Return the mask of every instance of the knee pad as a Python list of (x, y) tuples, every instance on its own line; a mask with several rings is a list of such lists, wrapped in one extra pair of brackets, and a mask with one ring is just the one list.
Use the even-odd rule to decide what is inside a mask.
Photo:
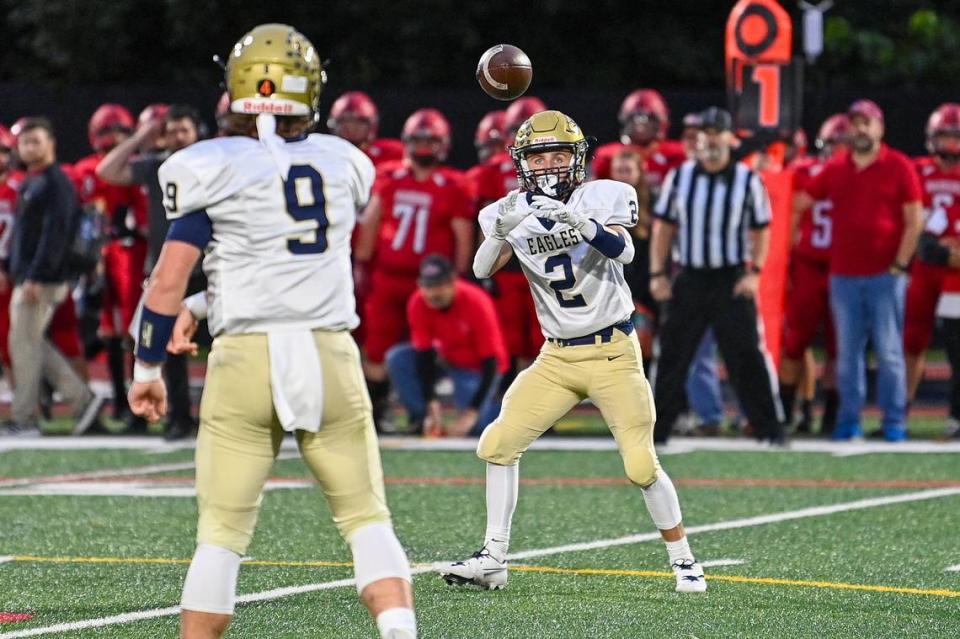
[(412, 583), (412, 577), (408, 559), (390, 524), (380, 523), (366, 526), (355, 531), (349, 539), (353, 557), (357, 592), (361, 593), (370, 584), (383, 579), (392, 578), (400, 578)]
[(623, 451), (622, 455), (625, 471), (631, 482), (644, 488), (651, 485), (657, 480), (658, 468), (658, 462), (654, 450), (649, 447), (639, 446)]
[(679, 525), (682, 521), (682, 515), (677, 494), (674, 486), (668, 475), (662, 471), (657, 474), (656, 482), (642, 489), (645, 502), (652, 519), (658, 530), (669, 530)]
[(181, 606), (185, 610), (218, 614), (232, 615), (234, 611), (236, 586), (241, 556), (229, 549), (208, 544), (199, 544), (196, 550), (184, 583)]
[(498, 465), (511, 466), (517, 464), (523, 451), (518, 451), (515, 446), (511, 446), (505, 437), (506, 429), (497, 427), (502, 423), (498, 420), (494, 420), (483, 432), (478, 443), (477, 455), (481, 460)]

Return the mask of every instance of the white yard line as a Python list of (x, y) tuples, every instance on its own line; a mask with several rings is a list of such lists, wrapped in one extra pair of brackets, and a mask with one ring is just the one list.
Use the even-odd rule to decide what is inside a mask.
[[(943, 488), (860, 500), (751, 517), (685, 528), (687, 535), (742, 528), (865, 509), (881, 506), (927, 500), (949, 496), (960, 495), (960, 488)], [(525, 559), (579, 551), (600, 549), (660, 539), (659, 531), (622, 537), (571, 544), (549, 548), (526, 551), (513, 554), (512, 559)]]
[(718, 559), (714, 560), (708, 560), (699, 562), (703, 568), (723, 567), (728, 566), (741, 565), (746, 563), (746, 560), (736, 559)]
[[(195, 460), (188, 461), (109, 469), (54, 475), (45, 475), (29, 477), (0, 479), (0, 488), (11, 488), (41, 484), (46, 484), (68, 482), (79, 482), (107, 478), (148, 475), (195, 469)], [(299, 453), (280, 453), (276, 459), (281, 460), (295, 459), (300, 457)]]
[(958, 565), (948, 566), (945, 570), (945, 571), (950, 572), (960, 572), (960, 564), (956, 564)]
[[(794, 452), (825, 453), (842, 457), (878, 453), (910, 453), (917, 454), (960, 453), (960, 441), (942, 442), (922, 440), (891, 443), (880, 441), (836, 442), (821, 440), (793, 440), (788, 449), (777, 448), (745, 438), (709, 438), (675, 437), (666, 445), (657, 448), (661, 455), (682, 454), (700, 451), (733, 452)], [(116, 437), (53, 437), (30, 439), (0, 439), (0, 452), (16, 450), (86, 450), (127, 449), (159, 454), (194, 448), (196, 442), (191, 440), (167, 443), (154, 436), (120, 436)], [(427, 439), (401, 436), (380, 436), (380, 448), (392, 450), (435, 451), (475, 451), (477, 443), (476, 439), (462, 438)], [(533, 442), (531, 450), (570, 451), (607, 451), (617, 450), (613, 437), (546, 437)], [(296, 443), (292, 437), (286, 437), (281, 446), (282, 451), (296, 451)]]
[[(888, 505), (913, 502), (960, 495), (960, 488), (945, 488), (860, 500), (751, 517), (686, 528), (687, 535), (723, 530), (729, 530), (866, 509)], [(132, 612), (114, 616), (89, 619), (43, 627), (27, 629), (0, 634), (0, 639), (17, 639), (127, 623), (143, 620), (176, 615), (180, 612), (178, 607), (168, 607)], [(579, 551), (600, 549), (660, 539), (659, 531), (616, 538), (530, 550), (511, 554), (508, 558), (515, 560), (534, 558)], [(354, 585), (354, 579), (338, 580), (272, 589), (243, 595), (237, 598), (238, 603), (248, 603), (273, 600), (299, 594)], [(432, 567), (423, 566), (414, 569), (414, 575), (433, 571)]]

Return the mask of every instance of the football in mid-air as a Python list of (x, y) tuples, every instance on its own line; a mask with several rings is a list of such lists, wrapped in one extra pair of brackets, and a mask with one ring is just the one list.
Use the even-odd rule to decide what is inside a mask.
[(481, 57), (477, 66), (476, 77), (481, 87), (488, 95), (499, 100), (509, 101), (517, 98), (525, 92), (531, 83), (533, 72), (529, 57), (520, 48), (507, 44), (498, 44), (488, 49)]

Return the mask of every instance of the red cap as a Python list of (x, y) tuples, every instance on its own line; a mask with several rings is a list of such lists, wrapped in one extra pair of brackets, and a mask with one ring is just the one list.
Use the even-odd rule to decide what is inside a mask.
[(883, 123), (884, 121), (884, 116), (883, 112), (877, 104), (871, 100), (867, 99), (861, 99), (853, 103), (848, 109), (847, 115), (851, 119), (856, 116), (862, 116), (871, 119), (876, 119)]

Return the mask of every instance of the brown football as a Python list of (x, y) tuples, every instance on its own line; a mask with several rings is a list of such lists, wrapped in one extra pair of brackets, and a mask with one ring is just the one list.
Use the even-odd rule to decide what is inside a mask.
[(522, 95), (530, 85), (533, 74), (531, 63), (527, 55), (520, 48), (507, 44), (498, 44), (488, 49), (481, 57), (477, 66), (476, 77), (481, 87), (488, 95), (499, 100), (507, 101), (515, 99)]

